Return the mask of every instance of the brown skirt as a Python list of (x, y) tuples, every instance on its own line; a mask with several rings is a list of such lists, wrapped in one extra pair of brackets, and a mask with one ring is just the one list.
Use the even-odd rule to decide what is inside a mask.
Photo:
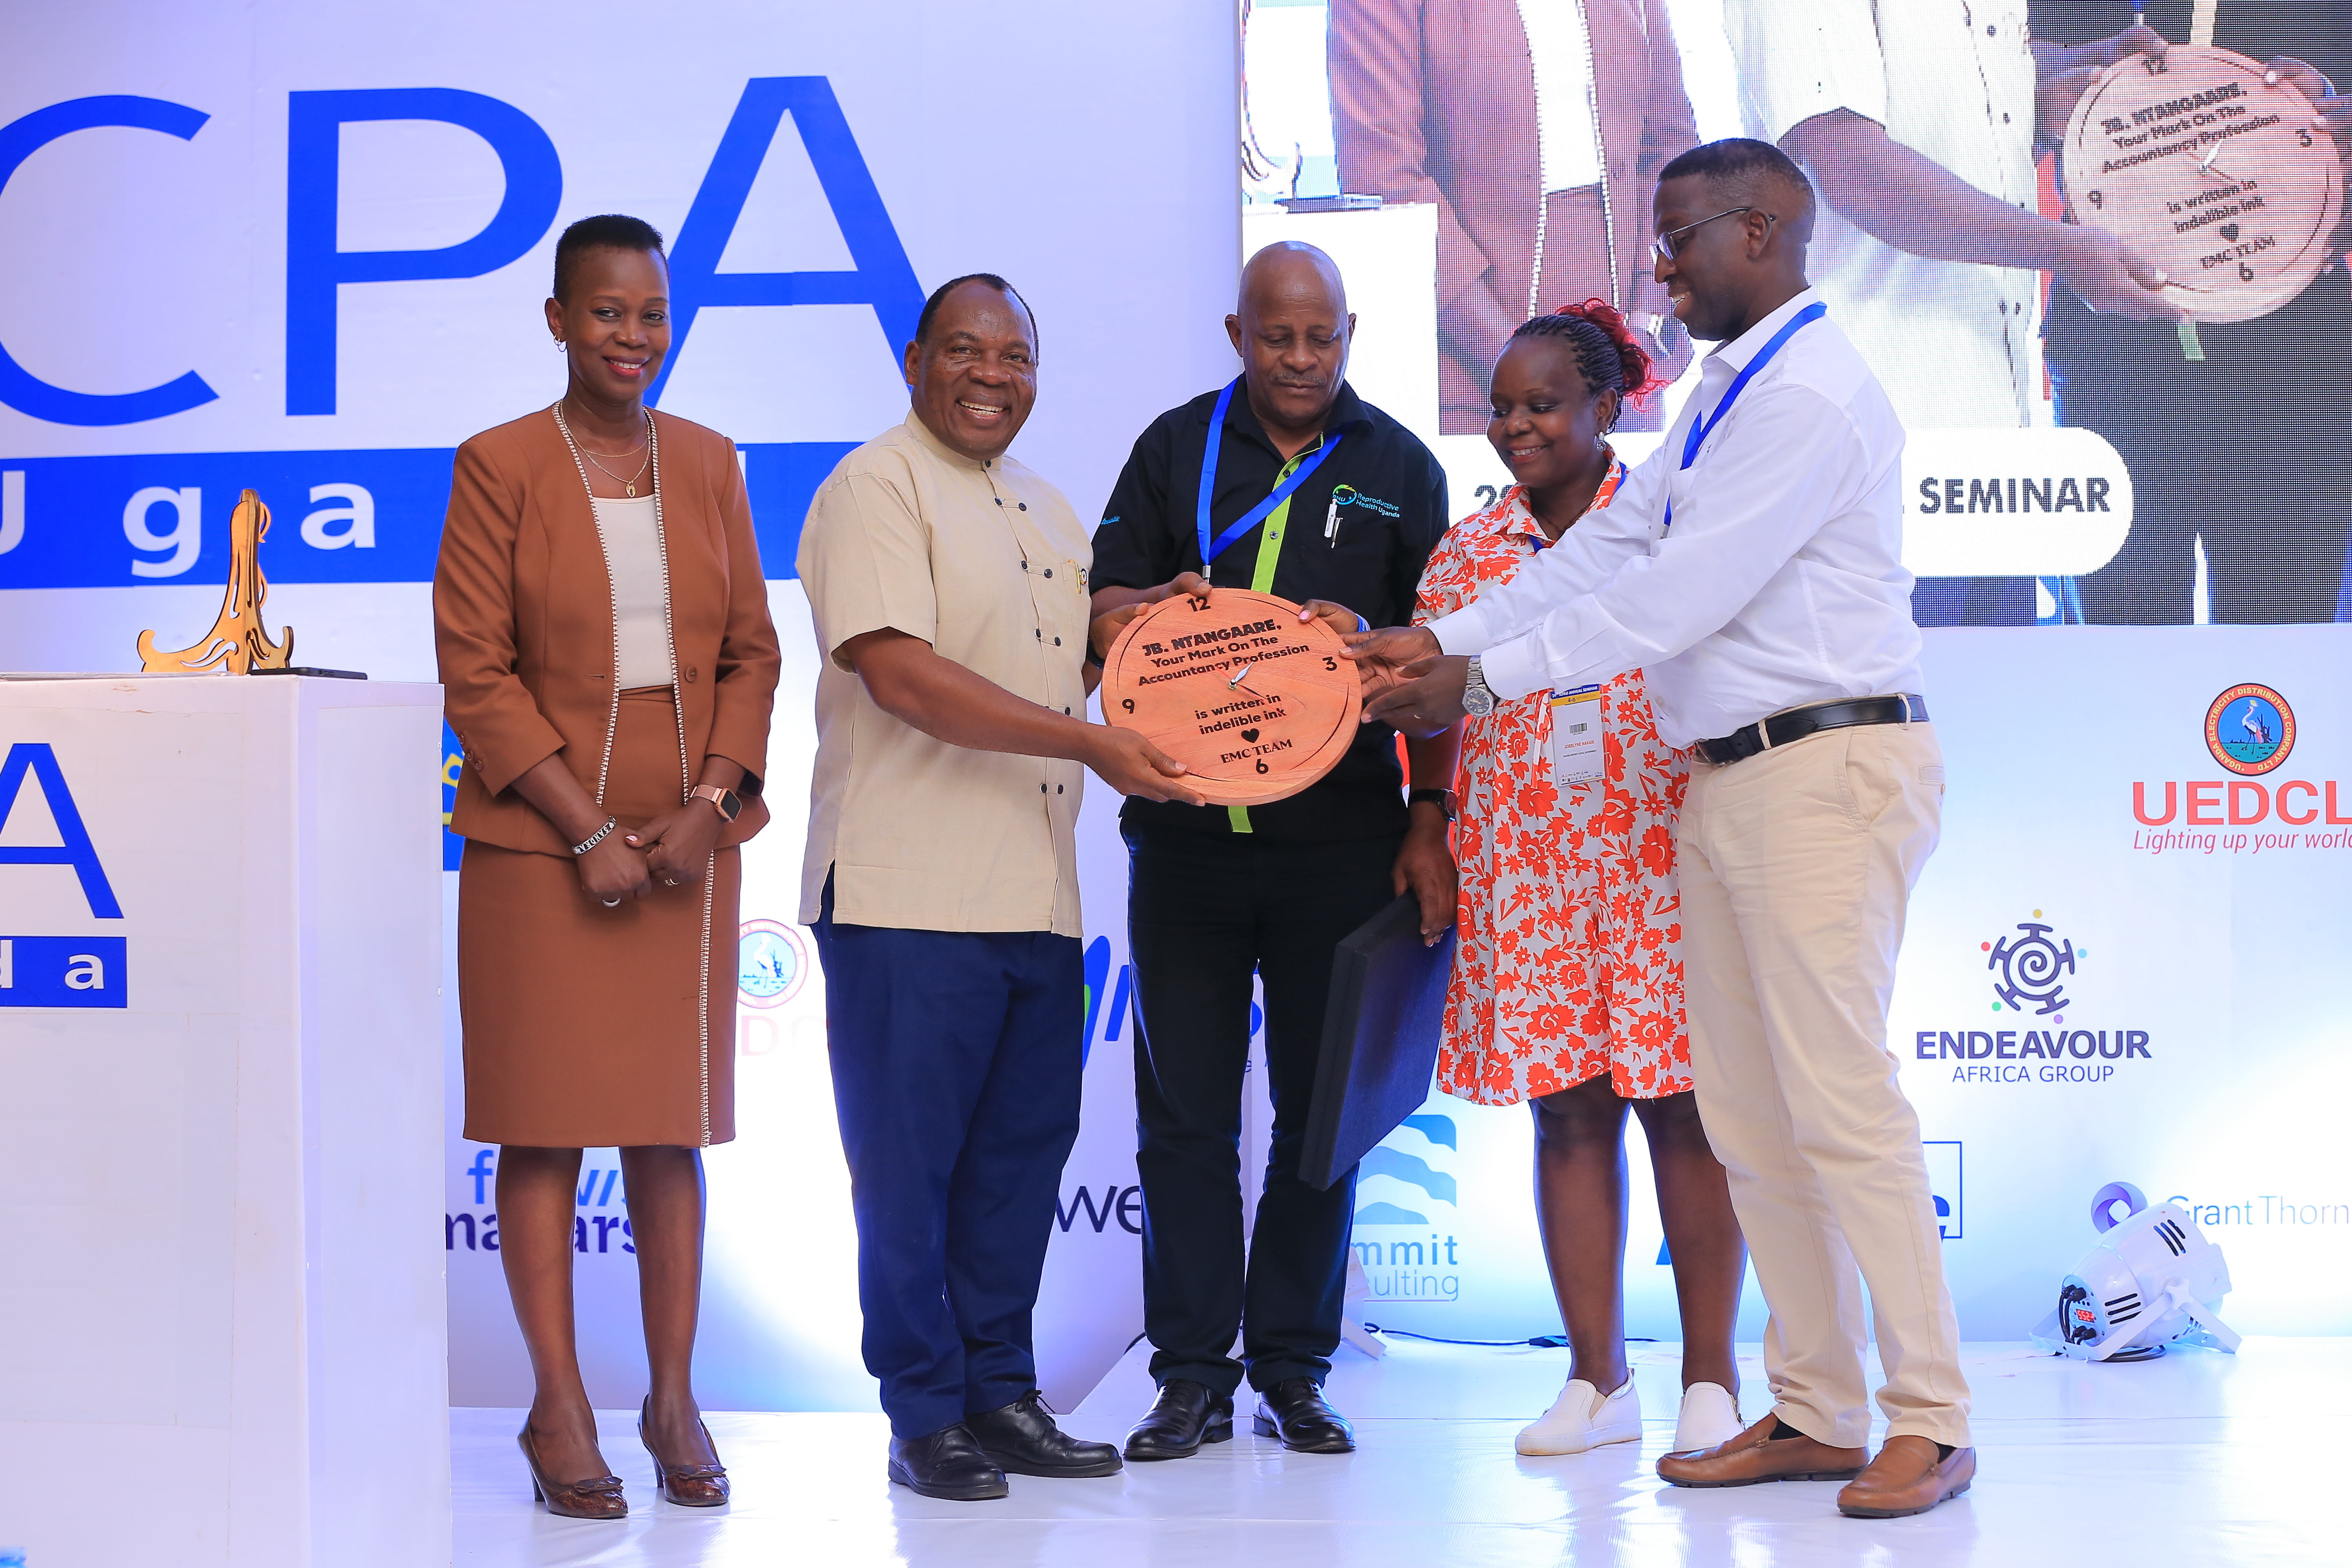
[[(711, 874), (700, 884), (670, 889), (656, 880), (651, 896), (609, 910), (583, 891), (572, 859), (467, 842), (459, 876), (458, 970), (466, 1084), (465, 1137), (475, 1142), (558, 1148), (651, 1145), (708, 1146), (734, 1137), (732, 1079), (740, 893), (740, 851), (719, 849)], [(623, 692), (604, 803), (625, 833), (677, 805), (682, 779), (673, 696), (667, 688)]]

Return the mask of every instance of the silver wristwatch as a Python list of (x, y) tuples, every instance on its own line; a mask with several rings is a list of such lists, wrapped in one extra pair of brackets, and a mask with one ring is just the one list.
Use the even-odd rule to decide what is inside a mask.
[(1496, 706), (1497, 698), (1486, 682), (1480, 656), (1473, 656), (1468, 660), (1466, 680), (1463, 701), (1465, 710), (1469, 715), (1482, 717), (1491, 714)]

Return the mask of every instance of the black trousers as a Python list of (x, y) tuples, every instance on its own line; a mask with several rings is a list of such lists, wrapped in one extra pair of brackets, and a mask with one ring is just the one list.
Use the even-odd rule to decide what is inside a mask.
[[(1294, 1376), (1323, 1380), (1339, 1339), (1355, 1174), (1319, 1193), (1297, 1176), (1315, 1078), (1336, 944), (1393, 900), (1391, 873), (1400, 838), (1309, 843), (1130, 826), (1129, 946), (1136, 983), (1136, 1075), (1145, 1226), (1143, 1242), (1145, 1316), (1155, 1382), (1182, 1376), (1231, 1394), (1244, 1378), (1260, 1391)], [(1273, 1137), (1245, 1267), (1239, 1178), (1239, 1141), (1253, 973), (1263, 977)], [(1244, 1335), (1244, 1363), (1231, 1355), (1237, 1331)]]

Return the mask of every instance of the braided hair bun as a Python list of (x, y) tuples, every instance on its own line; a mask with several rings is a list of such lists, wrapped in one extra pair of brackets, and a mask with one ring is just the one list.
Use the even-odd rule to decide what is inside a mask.
[(1665, 382), (1654, 374), (1650, 355), (1641, 347), (1621, 312), (1596, 297), (1527, 321), (1514, 331), (1512, 340), (1533, 337), (1563, 340), (1572, 348), (1580, 374), (1595, 397), (1604, 391), (1616, 391), (1627, 402), (1640, 402)]

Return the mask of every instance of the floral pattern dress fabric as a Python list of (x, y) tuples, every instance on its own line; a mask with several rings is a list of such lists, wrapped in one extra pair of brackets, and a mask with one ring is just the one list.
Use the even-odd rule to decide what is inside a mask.
[[(1673, 830), (1690, 773), (1687, 757), (1661, 741), (1639, 670), (1612, 679), (1601, 693), (1604, 777), (1559, 788), (1553, 780), (1549, 693), (1540, 691), (1500, 703), (1490, 716), (1465, 720), (1457, 789), (1456, 857), (1461, 871), (1457, 953), (1446, 1006), (1437, 1083), (1449, 1093), (1478, 1103), (1508, 1104), (1567, 1089), (1606, 1072), (1620, 1097), (1648, 1100), (1690, 1089)], [(1468, 605), (1487, 584), (1507, 581), (1548, 542), (1516, 485), (1487, 509), (1454, 525), (1433, 554), (1421, 584), (1416, 625)], [(1607, 506), (1624, 471), (1615, 466), (1591, 504)]]

